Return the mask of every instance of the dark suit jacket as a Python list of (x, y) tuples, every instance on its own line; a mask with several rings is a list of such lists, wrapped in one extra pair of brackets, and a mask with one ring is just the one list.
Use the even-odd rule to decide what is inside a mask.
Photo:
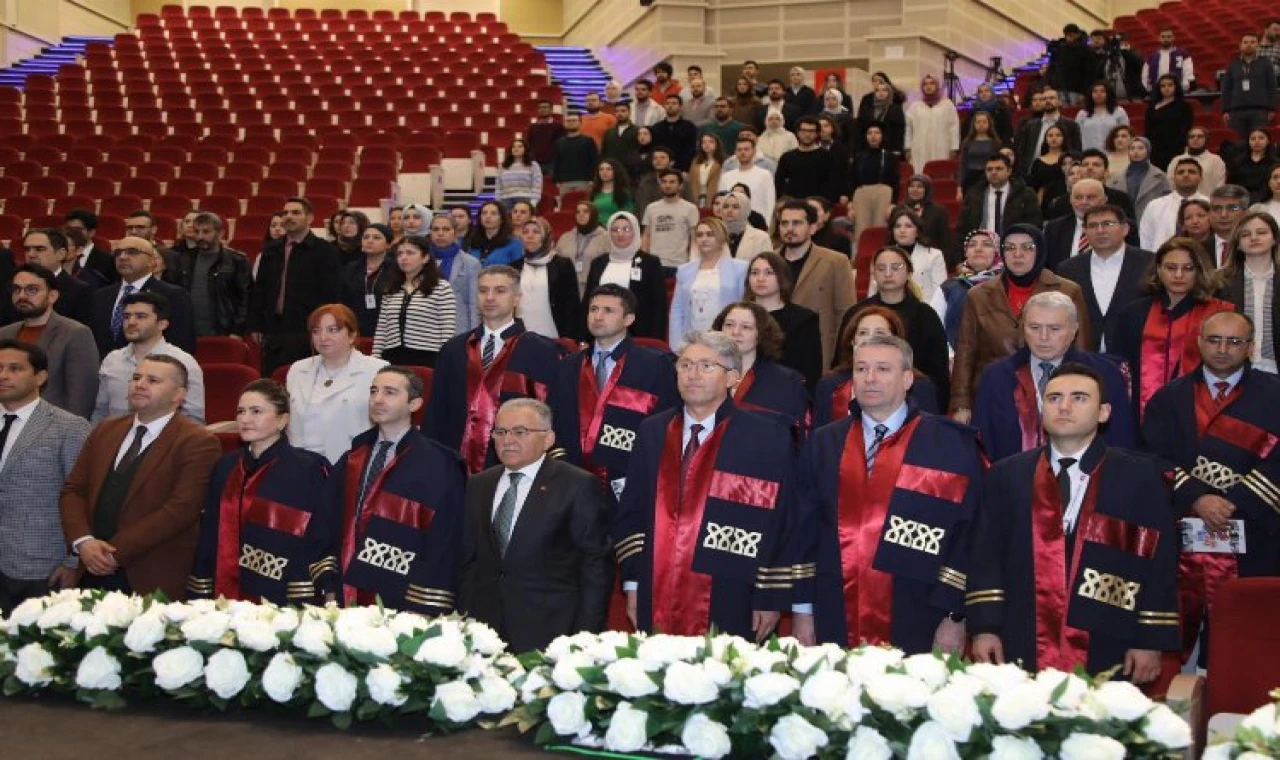
[[(48, 379), (41, 391), (42, 398), (51, 404), (87, 420), (93, 413), (99, 386), (98, 372), (100, 360), (90, 328), (55, 312), (50, 315), (37, 343), (45, 351), (48, 361)], [(16, 339), (25, 323), (20, 321), (0, 328), (0, 339)]]
[[(3, 287), (3, 294), (9, 294), (15, 269), (14, 261), (10, 250), (0, 246), (0, 287)], [(13, 320), (12, 303), (11, 298), (0, 298), (0, 324), (7, 324)]]
[[(1035, 192), (1020, 179), (1012, 178), (1006, 187), (1008, 195), (1004, 202), (1001, 220), (1006, 230), (1016, 224), (1029, 224), (1039, 227), (1043, 221), (1038, 199)], [(985, 180), (976, 184), (965, 193), (957, 225), (956, 241), (963, 241), (969, 232), (982, 227), (984, 216), (984, 207), (989, 186)]]
[[(1126, 192), (1115, 188), (1103, 186), (1108, 204), (1120, 207), (1130, 220), (1132, 240), (1127, 241), (1134, 245), (1138, 245), (1138, 221), (1136, 217), (1132, 200)], [(1065, 194), (1050, 202), (1048, 213), (1048, 218), (1055, 219), (1067, 216), (1074, 216), (1074, 211), (1070, 204), (1069, 194)]]
[[(584, 320), (582, 306), (578, 288), (576, 270), (572, 261), (563, 256), (552, 256), (546, 265), (547, 269), (549, 307), (559, 337), (577, 340), (580, 336)], [(511, 264), (520, 272), (527, 266), (527, 259), (522, 257)]]
[(120, 278), (115, 268), (114, 258), (109, 250), (103, 250), (97, 246), (93, 246), (86, 260), (86, 264), (75, 276), (92, 288), (97, 289), (118, 282)]
[(1089, 313), (1089, 323), (1092, 329), (1088, 350), (1098, 352), (1103, 336), (1107, 334), (1110, 320), (1115, 320), (1128, 304), (1142, 297), (1141, 284), (1154, 259), (1154, 253), (1126, 244), (1124, 258), (1115, 290), (1106, 314), (1102, 313), (1093, 287), (1090, 264), (1092, 256), (1079, 256), (1068, 259), (1060, 266), (1058, 272), (1062, 277), (1074, 281), (1081, 287)]
[[(1228, 301), (1234, 305), (1237, 312), (1244, 312), (1244, 275), (1242, 269), (1218, 291), (1215, 297)], [(1280, 356), (1280, 329), (1276, 329), (1280, 324), (1280, 299), (1273, 295), (1272, 302), (1272, 312), (1270, 316), (1272, 324), (1272, 338), (1276, 356)], [(1280, 293), (1280, 270), (1277, 270), (1273, 276), (1273, 294)]]
[[(1037, 143), (1040, 133), (1042, 122), (1040, 117), (1026, 119), (1019, 127), (1015, 139), (1014, 148), (1016, 157), (1015, 176), (1027, 176), (1032, 168), (1034, 160), (1039, 157), (1042, 145)], [(1061, 128), (1066, 139), (1064, 150), (1078, 152), (1082, 151), (1082, 134), (1077, 122), (1060, 114), (1055, 124)]]
[[(165, 339), (190, 354), (195, 355), (197, 341), (190, 295), (180, 287), (162, 281), (151, 275), (142, 287), (142, 291), (160, 294), (167, 299), (169, 306), (169, 326), (164, 332)], [(93, 293), (92, 326), (100, 357), (105, 357), (109, 352), (127, 344), (123, 338), (117, 339), (110, 332), (112, 314), (122, 287), (121, 281), (112, 285), (100, 288)]]
[(1076, 253), (1072, 246), (1077, 220), (1073, 213), (1068, 215), (1052, 219), (1045, 223), (1043, 232), (1046, 250), (1046, 260), (1045, 267), (1052, 271), (1058, 271), (1059, 266)]
[[(219, 440), (197, 423), (176, 413), (145, 453), (119, 515), (118, 530), (113, 537), (96, 537), (108, 541), (116, 548), (115, 558), (123, 569), (134, 592), (143, 595), (160, 589), (173, 601), (184, 597), (185, 581), (191, 570), (198, 538), (198, 525), (209, 477), (221, 453)], [(60, 506), (64, 536), (69, 545), (80, 537), (93, 535), (93, 518), (100, 492), (124, 438), (130, 433), (135, 417), (128, 415), (104, 420), (92, 429), (61, 491)]]
[[(257, 277), (251, 290), (247, 319), (248, 331), (279, 335), (305, 335), (307, 320), (312, 311), (322, 305), (341, 302), (341, 261), (337, 248), (309, 232), (291, 251), (287, 274), (284, 268), (286, 238), (267, 243), (260, 256)], [(275, 308), (280, 290), (282, 273), (286, 274), (284, 310), (282, 316), (276, 317)]]
[(578, 468), (546, 456), (518, 515), (505, 556), (500, 555), (492, 528), (493, 500), (506, 468), (497, 465), (473, 477), (467, 485), (459, 602), (459, 609), (494, 628), (516, 654), (546, 647), (557, 636), (584, 631), (601, 631), (605, 626), (613, 580), (613, 562), (609, 539), (609, 515), (596, 477)]
[(620, 133), (616, 126), (608, 130), (604, 135), (601, 155), (601, 159), (612, 158), (620, 162), (625, 166), (632, 160), (634, 154), (638, 149), (637, 139), (638, 127), (633, 123), (629, 123)]
[(58, 300), (54, 306), (55, 312), (87, 326), (92, 326), (93, 318), (93, 298), (94, 288), (79, 279), (73, 277), (60, 269), (55, 276), (55, 286), (59, 294)]
[[(639, 305), (635, 321), (630, 331), (633, 336), (667, 340), (668, 312), (665, 277), (662, 270), (661, 260), (656, 256), (638, 250), (632, 258), (632, 268), (640, 269), (640, 277), (629, 281), (629, 289), (636, 295)], [(600, 283), (601, 276), (609, 262), (608, 253), (592, 259), (584, 292), (590, 295)], [(585, 322), (581, 328), (582, 334), (586, 334)]]

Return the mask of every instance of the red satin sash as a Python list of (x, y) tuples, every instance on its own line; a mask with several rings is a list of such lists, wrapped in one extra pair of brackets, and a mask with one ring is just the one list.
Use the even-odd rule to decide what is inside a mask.
[(248, 502), (252, 508), (258, 486), (266, 472), (274, 465), (276, 460), (269, 461), (246, 479), (242, 458), (237, 461), (221, 494), (219, 505), (219, 532), (216, 557), (215, 584), (215, 595), (231, 599), (241, 599), (239, 561), (242, 549), (240, 537), (241, 527), (249, 510), (242, 510), (242, 504)]
[(1039, 392), (1033, 379), (1030, 363), (1019, 368), (1016, 372), (1017, 384), (1014, 389), (1014, 403), (1018, 418), (1021, 437), (1021, 451), (1026, 451), (1043, 446), (1044, 436), (1041, 411), (1037, 399)]
[(1228, 302), (1212, 299), (1205, 303), (1197, 303), (1177, 319), (1170, 320), (1167, 311), (1160, 301), (1153, 302), (1143, 329), (1140, 352), (1141, 378), (1139, 392), (1139, 413), (1144, 413), (1146, 404), (1158, 389), (1188, 372), (1200, 363), (1200, 354), (1197, 340), (1200, 323), (1209, 316), (1220, 311), (1231, 311), (1235, 308)]
[(501, 393), (505, 391), (531, 396), (536, 395), (526, 388), (526, 377), (517, 373), (508, 373), (506, 369), (522, 334), (505, 339), (502, 349), (487, 370), (482, 369), (480, 339), (473, 334), (467, 339), (467, 381), (466, 394), (468, 409), (468, 418), (465, 426), (460, 452), (467, 464), (469, 473), (474, 474), (484, 469), (491, 433), (496, 417)]
[[(357, 537), (364, 535), (366, 526), (385, 478), (403, 456), (397, 454), (374, 479), (365, 495), (366, 507), (357, 526), (355, 515), (360, 482), (365, 472), (372, 446), (364, 446), (351, 451), (348, 459), (344, 491), (343, 531), (340, 557), (341, 569), (345, 575), (355, 553)], [(373, 603), (372, 595), (344, 583), (343, 588), (343, 605), (350, 605), (358, 601), (362, 604)]]
[(736, 405), (743, 406), (743, 401), (750, 392), (755, 382), (756, 378), (753, 367), (745, 373), (738, 385), (734, 388), (733, 395), (733, 399)]
[(852, 399), (853, 391), (853, 383), (851, 378), (836, 387), (833, 391), (831, 401), (831, 421), (836, 421), (847, 417), (850, 413), (849, 406)]
[(847, 434), (839, 465), (838, 526), (848, 645), (852, 647), (864, 642), (872, 644), (891, 644), (891, 623), (894, 580), (892, 575), (872, 567), (887, 516), (889, 503), (901, 470), (906, 450), (919, 421), (918, 415), (893, 435), (885, 438), (878, 451), (870, 481), (867, 476), (863, 429), (860, 419), (854, 421)]
[(657, 479), (653, 545), (652, 630), (674, 635), (704, 635), (710, 626), (711, 576), (692, 571), (715, 462), (729, 420), (719, 422), (694, 455), (689, 467), (688, 486), (681, 495), (680, 482), (683, 428), (683, 416), (677, 413), (669, 423)]
[[(1086, 536), (1085, 526), (1089, 526), (1093, 517), (1102, 465), (1094, 470), (1076, 522), (1077, 534), (1072, 557), (1066, 558), (1066, 540), (1062, 522), (1065, 506), (1061, 504), (1057, 481), (1047, 456), (1038, 458), (1033, 484), (1032, 532), (1035, 585), (1035, 604), (1037, 669), (1053, 667), (1070, 673), (1077, 665), (1088, 664), (1089, 632), (1068, 626), (1067, 619), (1071, 593), (1079, 568), (1079, 559)], [(1066, 573), (1070, 560), (1070, 575)]]

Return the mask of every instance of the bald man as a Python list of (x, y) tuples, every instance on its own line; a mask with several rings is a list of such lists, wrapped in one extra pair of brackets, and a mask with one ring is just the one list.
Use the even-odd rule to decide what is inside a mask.
[(112, 243), (112, 257), (121, 281), (98, 289), (93, 295), (92, 327), (100, 355), (104, 356), (127, 343), (123, 333), (123, 297), (136, 292), (146, 291), (160, 294), (169, 302), (169, 326), (164, 332), (165, 340), (194, 355), (196, 348), (196, 336), (190, 298), (184, 289), (160, 280), (156, 273), (159, 266), (159, 255), (152, 242), (140, 237), (128, 236)]
[(1104, 184), (1096, 179), (1084, 178), (1078, 180), (1072, 187), (1069, 194), (1071, 212), (1051, 220), (1045, 225), (1044, 232), (1047, 251), (1046, 267), (1056, 272), (1061, 264), (1072, 256), (1087, 250), (1087, 242), (1085, 238), (1083, 216), (1090, 209), (1108, 203)]

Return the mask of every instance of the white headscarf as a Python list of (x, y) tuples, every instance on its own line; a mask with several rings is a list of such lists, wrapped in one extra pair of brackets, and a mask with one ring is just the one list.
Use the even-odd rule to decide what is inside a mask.
[[(620, 211), (610, 216), (606, 229), (610, 235), (609, 240), (610, 258), (616, 260), (623, 260), (631, 258), (639, 249), (641, 243), (640, 224), (636, 217), (628, 212)], [(612, 226), (615, 221), (621, 219), (630, 222), (633, 232), (633, 238), (631, 243), (624, 248), (618, 248), (612, 241)]]

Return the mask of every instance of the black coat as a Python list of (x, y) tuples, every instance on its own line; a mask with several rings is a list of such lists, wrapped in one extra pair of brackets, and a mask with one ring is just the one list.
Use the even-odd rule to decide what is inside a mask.
[[(546, 264), (548, 284), (549, 304), (555, 326), (559, 337), (577, 340), (581, 337), (584, 319), (577, 281), (577, 273), (573, 262), (565, 257), (553, 255)], [(527, 265), (528, 251), (525, 256), (511, 264), (521, 272)]]
[[(1031, 170), (1033, 163), (1041, 154), (1042, 144), (1038, 142), (1043, 118), (1037, 117), (1027, 119), (1019, 125), (1014, 144), (1016, 159), (1014, 170), (1015, 176), (1027, 176)], [(1077, 122), (1060, 114), (1054, 124), (1062, 129), (1065, 139), (1064, 150), (1071, 152), (1080, 152), (1082, 148), (1082, 134)]]
[(494, 498), (506, 468), (497, 465), (473, 477), (468, 484), (460, 568), (459, 610), (493, 627), (515, 654), (544, 648), (556, 637), (584, 631), (599, 632), (605, 627), (613, 581), (613, 559), (609, 536), (608, 512), (597, 479), (584, 470), (548, 457), (543, 462), (518, 513), (505, 554), (500, 554), (492, 527)]
[(933, 308), (923, 303), (908, 291), (903, 301), (895, 304), (885, 303), (877, 293), (853, 305), (843, 316), (838, 334), (843, 334), (848, 322), (861, 310), (870, 306), (882, 306), (896, 313), (903, 322), (907, 332), (907, 340), (914, 352), (914, 368), (930, 378), (937, 394), (938, 408), (947, 409), (950, 399), (949, 346), (944, 326)]
[[(642, 251), (637, 251), (632, 258), (632, 270), (639, 269), (639, 279), (632, 278), (628, 288), (635, 294), (639, 304), (631, 334), (636, 337), (667, 339), (668, 305), (665, 277), (660, 258)], [(590, 265), (584, 293), (591, 294), (600, 283), (601, 276), (609, 262), (609, 254), (604, 254), (593, 259)], [(586, 328), (584, 323), (580, 330), (581, 334), (586, 334)]]
[(78, 271), (74, 276), (95, 289), (103, 287), (119, 281), (120, 277), (115, 268), (114, 259), (110, 251), (93, 246), (90, 250), (85, 266)]
[(1117, 321), (1120, 315), (1128, 305), (1142, 297), (1141, 285), (1154, 259), (1154, 253), (1126, 244), (1123, 261), (1114, 293), (1105, 316), (1102, 312), (1092, 283), (1090, 263), (1092, 256), (1078, 256), (1070, 258), (1061, 264), (1057, 271), (1060, 276), (1075, 282), (1081, 287), (1089, 311), (1090, 339), (1089, 351), (1098, 351), (1103, 337), (1112, 329), (1111, 323)]
[(1044, 226), (1044, 239), (1047, 252), (1045, 266), (1049, 270), (1057, 272), (1059, 267), (1076, 252), (1072, 247), (1072, 242), (1075, 235), (1077, 220), (1073, 213), (1063, 216), (1050, 219)]
[(322, 305), (339, 302), (341, 294), (341, 271), (338, 250), (331, 244), (310, 233), (291, 250), (288, 270), (283, 313), (277, 317), (275, 310), (284, 271), (286, 238), (268, 242), (261, 253), (255, 284), (251, 291), (249, 312), (247, 318), (249, 332), (282, 335), (305, 335), (307, 320), (312, 311)]
[[(372, 338), (376, 330), (384, 288), (388, 286), (395, 267), (394, 256), (386, 255), (370, 289), (366, 280), (366, 268), (364, 259), (352, 262), (343, 267), (341, 274), (341, 302), (355, 313), (361, 336)], [(366, 295), (373, 296), (375, 305), (372, 309), (366, 306)]]
[[(93, 288), (81, 280), (71, 276), (63, 270), (59, 270), (55, 276), (55, 286), (59, 294), (58, 300), (54, 306), (54, 310), (59, 314), (91, 327), (93, 322)], [(9, 272), (8, 279), (12, 278), (13, 273)]]
[(1183, 152), (1186, 142), (1186, 135), (1193, 125), (1194, 116), (1190, 106), (1185, 100), (1176, 100), (1161, 108), (1157, 108), (1153, 102), (1146, 107), (1145, 136), (1151, 141), (1150, 160), (1152, 165), (1165, 171), (1173, 159)]
[[(153, 276), (148, 278), (140, 291), (156, 293), (167, 298), (169, 311), (169, 326), (164, 332), (165, 340), (194, 356), (197, 344), (190, 296), (181, 287), (164, 282)], [(101, 288), (94, 292), (92, 310), (93, 318), (91, 327), (100, 356), (104, 357), (111, 351), (124, 346), (126, 342), (123, 338), (117, 339), (110, 332), (111, 321), (117, 299), (121, 291), (122, 283), (118, 282), (113, 285)]]
[(861, 100), (855, 121), (854, 138), (855, 152), (866, 149), (865, 135), (866, 130), (872, 123), (882, 127), (884, 140), (881, 145), (895, 153), (900, 154), (904, 151), (906, 119), (902, 104), (895, 99), (888, 108), (880, 121), (875, 118), (873, 97), (870, 93)]
[[(1042, 216), (1038, 198), (1035, 192), (1019, 179), (1013, 178), (1006, 187), (1009, 196), (1005, 199), (1001, 220), (1006, 230), (1016, 224), (1029, 224), (1037, 227), (1041, 226)], [(989, 186), (985, 180), (971, 188), (964, 196), (956, 229), (956, 241), (963, 241), (969, 232), (982, 227), (984, 218), (984, 207)]]
[(822, 374), (822, 346), (818, 315), (814, 311), (794, 303), (787, 303), (780, 309), (769, 312), (781, 329), (784, 336), (782, 355), (779, 363), (794, 370), (804, 376), (808, 389), (812, 392)]
[(209, 270), (206, 283), (194, 283), (194, 272), (197, 254), (186, 253), (176, 254), (176, 267), (173, 272), (179, 286), (189, 293), (197, 286), (210, 288), (211, 318), (215, 335), (225, 336), (234, 335), (243, 336), (246, 331), (246, 318), (250, 290), (252, 282), (251, 265), (245, 253), (224, 246), (220, 248), (217, 259)]
[[(784, 101), (797, 107), (802, 115), (814, 113), (821, 109), (820, 100), (814, 90), (807, 85), (802, 85), (797, 93), (788, 85), (784, 90)], [(844, 99), (848, 100), (848, 96), (844, 95)]]

